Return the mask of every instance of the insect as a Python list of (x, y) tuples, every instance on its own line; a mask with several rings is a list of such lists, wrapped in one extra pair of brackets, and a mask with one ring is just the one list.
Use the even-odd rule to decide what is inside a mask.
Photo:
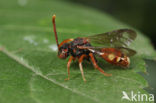
[[(95, 57), (96, 55), (102, 58), (108, 62), (112, 64), (124, 67), (128, 67), (130, 65), (130, 61), (129, 57), (135, 55), (136, 53), (137, 52), (129, 48), (125, 48), (137, 37), (136, 32), (130, 29), (121, 29), (109, 32), (86, 37), (80, 37), (73, 39), (74, 38), (63, 40), (59, 45), (58, 40), (56, 29), (55, 18), (57, 17), (54, 15), (53, 14), (52, 19), (54, 32), (57, 45), (58, 49), (58, 57), (62, 59), (66, 59), (69, 55), (70, 57), (67, 64), (67, 66), (68, 78), (64, 80), (69, 80), (70, 76), (70, 68), (71, 62), (77, 59), (78, 59), (79, 65), (79, 66), (83, 80), (86, 81), (83, 70), (82, 64), (83, 60), (87, 60), (91, 62), (92, 62), (93, 66), (103, 74), (103, 75), (108, 76), (112, 76), (112, 74), (107, 74), (109, 73), (104, 72), (104, 70), (99, 67), (97, 63), (96, 57)], [(97, 44), (101, 44), (103, 46), (101, 47), (95, 47), (91, 45), (92, 42)]]

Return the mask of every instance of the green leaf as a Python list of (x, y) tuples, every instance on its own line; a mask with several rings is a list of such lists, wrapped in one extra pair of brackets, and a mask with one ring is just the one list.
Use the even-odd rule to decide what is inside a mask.
[(122, 23), (117, 21), (108, 15), (87, 7), (66, 2), (53, 0), (54, 1), (46, 0), (33, 0), (29, 1), (25, 0), (10, 0), (0, 0), (0, 46), (1, 50), (0, 55), (0, 103), (44, 103), (70, 103), (68, 102), (75, 103), (105, 103), (113, 103), (130, 102), (127, 100), (121, 100), (122, 96), (123, 96), (122, 91), (128, 92), (129, 96), (131, 91), (138, 92), (149, 95), (143, 88), (148, 87), (147, 81), (141, 76), (136, 72), (146, 72), (144, 58), (149, 59), (156, 59), (156, 53), (150, 43), (149, 39), (142, 34), (137, 30), (138, 36), (134, 43), (132, 43), (131, 48), (136, 50), (138, 52), (137, 55), (131, 58), (131, 64), (130, 68), (126, 69), (111, 65), (107, 63), (102, 59), (98, 59), (100, 65), (107, 73), (111, 73), (114, 75), (111, 77), (106, 77), (102, 75), (99, 71), (93, 69), (92, 65), (86, 62), (83, 63), (84, 70), (87, 81), (85, 84), (83, 81), (79, 69), (78, 65), (75, 61), (71, 67), (71, 77), (69, 81), (63, 81), (67, 77), (66, 66), (67, 60), (60, 60), (57, 56), (56, 46), (54, 36), (52, 32), (51, 16), (55, 13), (57, 16), (56, 21), (57, 25), (58, 35), (59, 41), (69, 38), (73, 38), (96, 34), (110, 31), (121, 28), (132, 28)]

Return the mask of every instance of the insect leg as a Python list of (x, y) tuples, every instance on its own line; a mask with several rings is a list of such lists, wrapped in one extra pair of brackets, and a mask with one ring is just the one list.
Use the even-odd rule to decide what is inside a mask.
[(82, 63), (84, 57), (86, 57), (85, 53), (84, 55), (82, 55), (79, 59), (79, 65), (82, 76), (82, 77), (84, 81), (85, 83), (86, 81), (83, 70)]
[(105, 72), (98, 66), (94, 57), (93, 53), (90, 53), (89, 55), (93, 64), (95, 68), (99, 70), (100, 72), (106, 76), (112, 76), (112, 74), (109, 74)]
[(74, 58), (75, 57), (71, 56), (68, 61), (67, 66), (68, 78), (67, 78), (64, 80), (69, 80), (70, 76), (70, 67), (71, 63)]

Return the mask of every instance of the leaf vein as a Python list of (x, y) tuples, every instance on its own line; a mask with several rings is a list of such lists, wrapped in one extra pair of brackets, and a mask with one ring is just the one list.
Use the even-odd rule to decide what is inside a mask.
[(91, 100), (95, 101), (96, 103), (100, 103), (102, 102), (97, 99), (98, 98), (91, 97), (87, 95), (86, 94), (76, 90), (76, 89), (69, 88), (69, 87), (61, 83), (60, 83), (53, 79), (49, 78), (41, 73), (40, 71), (36, 71), (34, 67), (29, 65), (28, 63), (24, 61), (24, 59), (21, 60), (21, 58), (10, 52), (5, 48), (4, 48), (0, 51), (2, 52), (9, 57), (17, 62), (25, 67), (33, 72), (37, 75), (38, 75), (43, 78), (61, 87), (70, 91), (74, 93), (82, 96), (90, 99)]

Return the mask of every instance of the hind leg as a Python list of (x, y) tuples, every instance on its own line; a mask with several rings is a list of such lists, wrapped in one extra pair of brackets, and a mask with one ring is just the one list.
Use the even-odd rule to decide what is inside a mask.
[(112, 74), (109, 74), (105, 72), (98, 66), (94, 57), (93, 53), (90, 53), (89, 55), (93, 64), (95, 68), (99, 70), (100, 72), (106, 76), (112, 76)]
[(71, 79), (70, 78), (70, 66), (73, 59), (74, 61), (74, 58), (75, 57), (71, 56), (68, 61), (67, 66), (68, 78), (64, 79), (67, 80)]

